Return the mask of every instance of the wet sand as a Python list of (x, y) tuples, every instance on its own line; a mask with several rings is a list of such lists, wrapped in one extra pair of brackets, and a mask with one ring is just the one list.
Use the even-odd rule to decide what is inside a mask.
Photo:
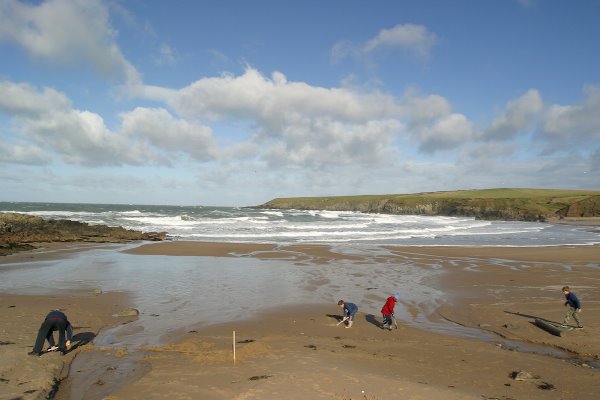
[[(91, 342), (103, 327), (130, 321), (130, 318), (116, 318), (111, 315), (123, 310), (128, 300), (124, 293), (96, 293), (89, 291), (75, 291), (67, 293), (63, 292), (44, 296), (28, 295), (0, 294), (0, 352), (1, 356), (0, 367), (0, 399), (45, 399), (55, 391), (58, 381), (67, 377), (71, 361), (82, 352), (93, 351), (94, 346)], [(38, 330), (46, 315), (52, 309), (60, 309), (67, 315), (74, 328), (72, 346), (65, 356), (55, 352), (46, 353), (39, 357), (27, 355), (32, 349), (35, 342)], [(45, 341), (44, 350), (49, 346)], [(55, 341), (59, 337), (55, 332)]]
[[(431, 276), (431, 284), (445, 294), (435, 311), (425, 319), (446, 321), (448, 335), (419, 328), (425, 309), (404, 293), (399, 307), (408, 310), (408, 321), (399, 321), (399, 329), (385, 332), (378, 327), (381, 317), (377, 312), (361, 312), (353, 328), (347, 329), (335, 325), (341, 313), (335, 304), (304, 304), (266, 309), (251, 318), (208, 326), (201, 324), (172, 335), (164, 345), (129, 349), (82, 347), (91, 350), (78, 355), (70, 375), (58, 392), (58, 399), (85, 398), (130, 399), (134, 398), (213, 399), (375, 399), (392, 398), (415, 399), (596, 399), (600, 368), (594, 368), (600, 356), (600, 247), (501, 248), (403, 247), (385, 246), (384, 251), (354, 252), (329, 246), (293, 245), (230, 244), (187, 242), (163, 242), (127, 250), (127, 254), (187, 256), (233, 257), (291, 261), (300, 265), (312, 264), (327, 268), (345, 260), (364, 264), (366, 272), (372, 263), (407, 264), (439, 269), (444, 273)], [(561, 322), (565, 309), (560, 287), (570, 285), (582, 301), (584, 329), (571, 331), (559, 338), (533, 325), (534, 317)], [(15, 329), (28, 335), (16, 348), (19, 362), (33, 363), (25, 356), (47, 308), (25, 314)], [(5, 369), (0, 375), (0, 389), (32, 379), (32, 375), (43, 373), (50, 377), (65, 376), (48, 363), (31, 367), (38, 370)], [(110, 326), (113, 311), (107, 303), (92, 302), (106, 318), (97, 320), (96, 326)], [(6, 318), (2, 318), (2, 340), (12, 336)], [(83, 304), (74, 294), (60, 294), (61, 301)], [(530, 377), (521, 381), (510, 377), (516, 371), (526, 371)], [(232, 331), (236, 331), (236, 361), (233, 365)], [(8, 295), (1, 294), (1, 308), (6, 316)], [(53, 359), (61, 357), (52, 353), (34, 362)], [(472, 335), (457, 335), (464, 325)], [(342, 286), (334, 298), (345, 298)], [(354, 282), (364, 281), (367, 276), (354, 276)], [(29, 296), (15, 296), (17, 300), (25, 302)], [(377, 293), (379, 299), (392, 293)], [(92, 318), (83, 314), (76, 318)]]

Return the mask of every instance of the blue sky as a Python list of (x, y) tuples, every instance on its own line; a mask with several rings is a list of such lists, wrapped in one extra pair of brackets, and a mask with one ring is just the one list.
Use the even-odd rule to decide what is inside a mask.
[(475, 1), (226, 1), (58, 0), (32, 1), (0, 0), (0, 201), (20, 201), (253, 206), (277, 197), (405, 193), (427, 191), (503, 187), (600, 189), (600, 1), (519, 0)]

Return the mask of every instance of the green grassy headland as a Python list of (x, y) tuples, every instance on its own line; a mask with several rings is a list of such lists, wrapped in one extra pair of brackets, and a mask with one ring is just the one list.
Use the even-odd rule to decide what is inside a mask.
[(569, 217), (600, 217), (600, 190), (577, 190), (510, 188), (494, 188), (496, 189), (466, 190), (404, 194), (312, 197), (276, 198), (255, 208), (352, 211), (391, 214), (420, 215), (467, 216), (485, 219), (536, 221), (545, 221)]

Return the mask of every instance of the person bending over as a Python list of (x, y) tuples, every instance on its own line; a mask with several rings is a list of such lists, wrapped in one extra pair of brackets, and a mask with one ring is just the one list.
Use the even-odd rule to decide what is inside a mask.
[[(39, 329), (35, 344), (32, 351), (27, 354), (40, 356), (42, 354), (42, 350), (45, 340), (48, 340), (49, 346), (48, 352), (58, 350), (64, 355), (72, 340), (72, 326), (67, 317), (64, 313), (58, 310), (51, 310), (46, 316)], [(58, 331), (59, 334), (58, 349), (55, 345), (53, 334), (54, 331)]]
[(343, 309), (344, 314), (345, 328), (351, 328), (353, 324), (355, 316), (358, 310), (358, 307), (353, 303), (346, 302), (343, 300), (339, 300), (338, 305), (339, 307)]

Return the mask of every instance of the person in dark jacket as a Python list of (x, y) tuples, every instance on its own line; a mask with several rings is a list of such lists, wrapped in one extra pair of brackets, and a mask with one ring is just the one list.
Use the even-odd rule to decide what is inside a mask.
[(582, 311), (581, 308), (581, 304), (575, 293), (571, 292), (570, 287), (566, 286), (561, 288), (566, 300), (564, 304), (567, 309), (564, 319), (563, 326), (566, 327), (571, 317), (573, 317), (578, 324), (578, 328), (583, 328), (580, 318), (578, 314)]
[[(48, 351), (60, 350), (64, 355), (67, 349), (70, 345), (72, 338), (72, 326), (67, 317), (64, 313), (58, 310), (53, 310), (48, 313), (39, 329), (35, 344), (32, 351), (28, 354), (40, 356), (42, 354), (42, 350), (45, 340), (48, 340), (49, 346)], [(59, 335), (58, 347), (56, 349), (53, 334), (54, 331), (58, 331)]]
[(397, 301), (399, 300), (400, 296), (399, 294), (397, 294), (388, 297), (384, 305), (381, 310), (383, 317), (383, 323), (381, 326), (382, 329), (389, 328), (387, 329), (392, 330), (392, 320), (394, 316), (394, 309)]
[(346, 302), (343, 300), (339, 300), (338, 305), (339, 307), (343, 309), (344, 315), (344, 317), (342, 321), (345, 321), (345, 328), (351, 328), (353, 324), (355, 315), (358, 311), (358, 307), (353, 303)]

